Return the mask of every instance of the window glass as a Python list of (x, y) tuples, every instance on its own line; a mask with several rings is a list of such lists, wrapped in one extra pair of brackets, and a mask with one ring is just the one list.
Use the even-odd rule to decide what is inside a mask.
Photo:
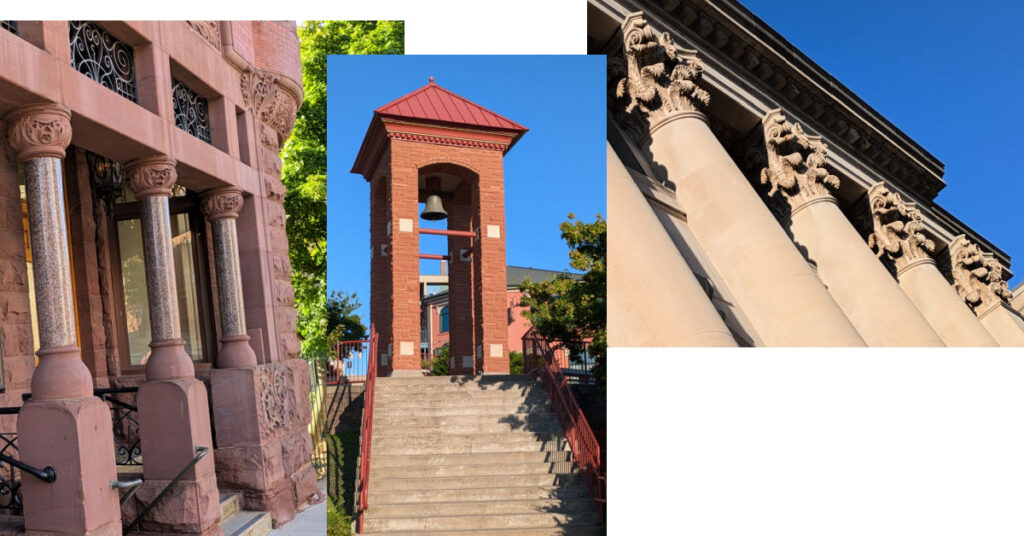
[(446, 306), (441, 309), (440, 314), (440, 332), (444, 333), (449, 331), (449, 308), (450, 307)]

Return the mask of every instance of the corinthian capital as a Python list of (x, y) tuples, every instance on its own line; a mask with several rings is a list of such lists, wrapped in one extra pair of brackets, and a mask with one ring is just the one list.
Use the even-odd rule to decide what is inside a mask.
[(807, 136), (799, 124), (789, 122), (778, 108), (767, 113), (762, 122), (763, 126), (768, 166), (762, 169), (760, 175), (760, 183), (772, 186), (768, 194), (770, 198), (778, 195), (787, 200), (793, 212), (813, 201), (823, 199), (832, 199), (831, 190), (839, 188), (839, 179), (824, 168), (827, 157), (827, 145), (821, 142), (820, 136)]
[(41, 103), (21, 107), (9, 113), (4, 120), (7, 131), (7, 140), (19, 163), (29, 159), (46, 157), (63, 158), (67, 147), (71, 143), (72, 133), (70, 122), (70, 111), (64, 106), (51, 103)]
[(966, 304), (978, 315), (982, 315), (1001, 302), (1009, 302), (1012, 295), (1003, 277), (1004, 267), (990, 254), (984, 254), (977, 245), (962, 235), (958, 235), (949, 246), (953, 285)]
[(679, 112), (700, 111), (709, 104), (710, 94), (698, 86), (703, 70), (703, 65), (697, 57), (696, 51), (676, 47), (666, 31), (657, 37), (640, 12), (628, 16), (622, 24), (625, 62), (625, 77), (618, 80), (615, 91), (618, 99), (628, 101), (624, 110), (626, 115), (638, 114), (647, 121), (648, 125), (655, 125), (662, 119)]
[(284, 79), (271, 72), (256, 70), (256, 71), (243, 73), (241, 77), (241, 89), (244, 103), (251, 108), (258, 119), (271, 127), (281, 136), (281, 141), (288, 138), (295, 123), (299, 104), (297, 97), (281, 87)]
[(924, 224), (920, 212), (905, 202), (899, 194), (891, 191), (882, 183), (878, 183), (868, 190), (873, 231), (868, 237), (868, 244), (880, 258), (884, 258), (893, 263), (898, 274), (910, 266), (922, 260), (930, 260), (935, 248), (935, 243), (923, 234)]
[(212, 190), (203, 193), (201, 197), (201, 204), (200, 208), (210, 221), (216, 221), (222, 219), (236, 219), (240, 210), (244, 203), (241, 190), (231, 187), (225, 187)]
[(177, 178), (176, 169), (176, 160), (166, 156), (155, 156), (132, 161), (125, 165), (128, 181), (128, 186), (136, 198), (140, 199), (159, 195), (170, 196)]

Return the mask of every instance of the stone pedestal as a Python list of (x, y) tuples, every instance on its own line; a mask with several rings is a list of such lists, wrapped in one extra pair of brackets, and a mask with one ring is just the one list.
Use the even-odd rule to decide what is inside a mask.
[(117, 491), (109, 484), (116, 476), (109, 407), (92, 395), (93, 384), (91, 374), (81, 359), (77, 338), (62, 177), (62, 160), (72, 137), (69, 110), (52, 102), (19, 107), (4, 118), (7, 140), (24, 174), (37, 308), (36, 317), (40, 342), (39, 363), (32, 376), (32, 400), (23, 406), (17, 420), (19, 456), (22, 461), (41, 469), (51, 465), (56, 471), (57, 480), (48, 483), (27, 474), (21, 474), (26, 532), (30, 534), (65, 535), (119, 535), (121, 530)]
[(249, 368), (218, 369), (211, 372), (211, 389), (217, 433), (216, 468), (220, 489), (242, 491), (244, 509), (269, 511), (278, 525), (291, 520), (300, 505), (321, 501), (316, 484), (316, 475), (311, 463), (311, 439), (307, 428), (310, 420), (308, 365), (303, 361), (294, 359), (281, 363), (271, 363)]
[(621, 347), (737, 346), (732, 335), (708, 297), (617, 156), (609, 144), (607, 151), (608, 218), (615, 223), (609, 227), (608, 248), (608, 305), (609, 345)]
[(960, 347), (987, 347), (998, 346), (996, 341), (959, 297), (939, 271), (932, 259), (922, 259), (897, 273), (900, 286), (933, 327), (947, 346)]

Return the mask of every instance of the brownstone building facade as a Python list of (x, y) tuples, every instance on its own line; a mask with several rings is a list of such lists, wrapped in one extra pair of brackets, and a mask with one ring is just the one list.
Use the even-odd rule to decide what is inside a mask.
[[(120, 534), (192, 460), (200, 458), (182, 474), (180, 483), (132, 528), (144, 532), (219, 533), (220, 494), (235, 491), (244, 509), (267, 511), (279, 523), (287, 522), (302, 504), (319, 499), (310, 460), (308, 367), (299, 357), (279, 153), (290, 133), (302, 97), (299, 46), (294, 23), (250, 21), (3, 21), (0, 36), (0, 107), (5, 137), (0, 157), (0, 312), (4, 387), (0, 404), (9, 408), (0, 421), (0, 431), (15, 438), (21, 460), (34, 467), (53, 467), (58, 477), (52, 483), (22, 474), (24, 530), (64, 534)], [(140, 475), (143, 481), (131, 499), (118, 508), (118, 490), (109, 483)], [(94, 393), (139, 410), (118, 421), (117, 402), (108, 407)]]

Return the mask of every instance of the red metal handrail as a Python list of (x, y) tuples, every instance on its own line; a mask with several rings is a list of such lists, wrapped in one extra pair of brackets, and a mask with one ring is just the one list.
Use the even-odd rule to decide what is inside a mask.
[(352, 340), (336, 342), (334, 350), (334, 356), (327, 361), (324, 381), (325, 385), (335, 385), (355, 383), (361, 383), (365, 381), (366, 371), (368, 367), (370, 339), (363, 340)]
[(378, 335), (374, 327), (371, 323), (370, 352), (364, 392), (364, 404), (360, 442), (359, 481), (359, 495), (356, 515), (358, 520), (357, 532), (362, 533), (364, 517), (368, 506), (368, 484), (372, 436), (375, 383), (378, 371)]
[(432, 254), (420, 253), (419, 256), (420, 259), (429, 260), (450, 260), (450, 255)]
[(561, 425), (589, 492), (598, 511), (599, 516), (603, 521), (606, 499), (606, 481), (600, 446), (586, 418), (573, 395), (568, 382), (561, 368), (554, 358), (554, 353), (547, 341), (540, 338), (532, 328), (523, 337), (524, 369), (530, 373), (538, 373), (541, 377), (555, 413)]
[(445, 230), (441, 229), (430, 229), (420, 228), (419, 231), (421, 234), (436, 235), (460, 237), (476, 237), (476, 233), (472, 231)]

